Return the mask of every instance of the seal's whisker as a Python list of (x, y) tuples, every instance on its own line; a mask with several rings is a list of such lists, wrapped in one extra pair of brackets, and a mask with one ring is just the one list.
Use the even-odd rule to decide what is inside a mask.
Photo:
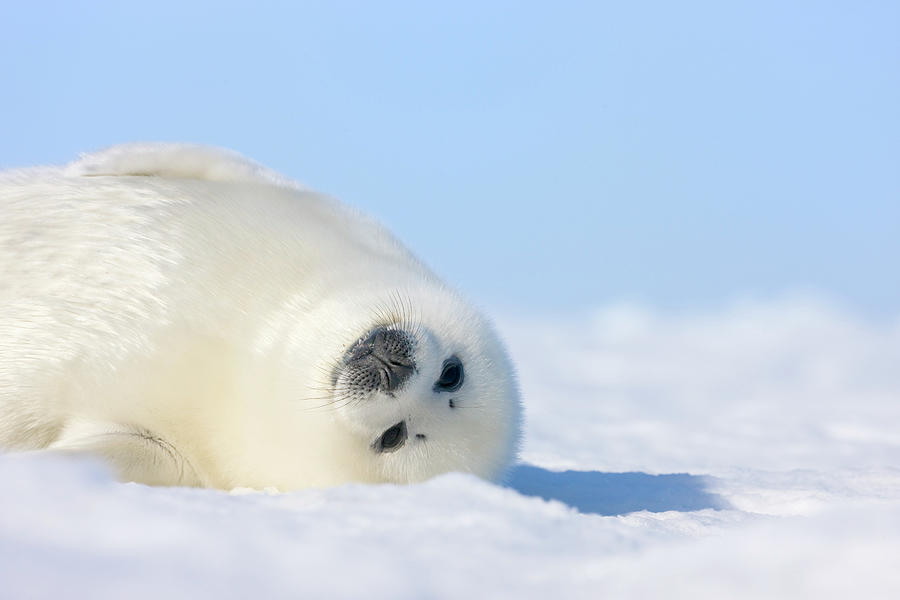
[(299, 402), (318, 401), (327, 401), (325, 400), (331, 401), (333, 398), (333, 396), (313, 396), (309, 397), (299, 398)]
[(303, 409), (313, 411), (326, 409), (335, 410), (339, 410), (348, 406), (359, 399), (354, 398), (348, 394), (348, 395), (335, 398), (328, 402), (316, 406), (306, 407)]

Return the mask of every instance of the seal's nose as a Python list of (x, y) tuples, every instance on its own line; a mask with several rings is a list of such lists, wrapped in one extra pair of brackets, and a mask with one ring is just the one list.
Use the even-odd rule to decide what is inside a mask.
[(371, 334), (373, 355), (381, 364), (384, 369), (382, 373), (382, 390), (387, 391), (392, 391), (403, 385), (414, 370), (415, 364), (412, 358), (412, 345), (410, 337), (407, 333), (401, 330), (378, 328)]
[(354, 363), (377, 377), (378, 386), (381, 391), (388, 392), (394, 391), (403, 385), (415, 369), (415, 363), (413, 357), (413, 338), (406, 331), (379, 327), (374, 330), (365, 338), (360, 340), (349, 352), (347, 358), (347, 363)]

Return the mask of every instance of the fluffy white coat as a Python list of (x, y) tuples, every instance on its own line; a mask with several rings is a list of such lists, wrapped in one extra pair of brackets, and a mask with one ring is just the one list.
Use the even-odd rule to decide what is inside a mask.
[[(121, 146), (83, 158), (67, 167), (16, 170), (0, 174), (0, 448), (86, 452), (106, 457), (124, 479), (154, 484), (293, 489), (350, 482), (413, 482), (454, 469), (496, 479), (515, 456), (520, 427), (519, 398), (511, 366), (489, 323), (375, 222), (231, 152), (198, 146), (146, 144)], [(330, 376), (349, 346), (378, 324), (405, 327), (416, 333), (416, 372), (398, 395), (376, 394), (366, 402), (342, 403)], [(452, 354), (464, 361), (466, 377), (452, 404), (432, 389), (445, 359)], [(399, 419), (409, 425), (411, 442), (392, 453), (373, 453), (372, 441)]]

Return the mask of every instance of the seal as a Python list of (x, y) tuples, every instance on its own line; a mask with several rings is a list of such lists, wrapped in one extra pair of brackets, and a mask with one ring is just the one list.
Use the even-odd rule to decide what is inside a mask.
[(516, 454), (521, 425), (520, 400), (512, 365), (490, 322), (376, 222), (230, 151), (195, 145), (131, 144), (84, 156), (68, 166), (14, 170), (0, 174), (0, 447), (9, 450), (40, 450), (100, 456), (110, 463), (122, 480), (161, 485), (295, 489), (353, 482), (417, 482), (448, 471), (469, 472), (488, 479), (500, 479)]

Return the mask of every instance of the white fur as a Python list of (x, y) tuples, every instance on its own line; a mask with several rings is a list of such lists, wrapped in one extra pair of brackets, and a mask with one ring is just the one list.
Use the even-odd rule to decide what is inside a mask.
[[(94, 453), (108, 458), (124, 479), (148, 483), (291, 489), (349, 482), (413, 482), (453, 469), (496, 479), (515, 456), (520, 427), (519, 396), (506, 354), (488, 322), (438, 279), (382, 227), (333, 200), (318, 195), (233, 153), (199, 146), (143, 144), (118, 147), (86, 157), (65, 168), (12, 171), (0, 175), (0, 448)], [(415, 328), (417, 370), (399, 394), (344, 406), (335, 402), (329, 374), (349, 346), (384, 319)], [(454, 353), (464, 361), (466, 378), (452, 409), (432, 387), (444, 359)], [(411, 441), (395, 452), (378, 454), (370, 446), (384, 430), (402, 419), (408, 423)], [(414, 444), (418, 432), (428, 439)]]

